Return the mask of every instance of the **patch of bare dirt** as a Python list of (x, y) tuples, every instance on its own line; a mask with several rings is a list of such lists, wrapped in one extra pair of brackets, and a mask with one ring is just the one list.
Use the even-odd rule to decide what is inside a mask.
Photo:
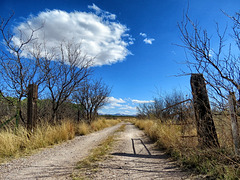
[(99, 168), (97, 172), (87, 176), (93, 179), (105, 179), (128, 180), (135, 179), (139, 180), (141, 179), (145, 180), (150, 179), (189, 179), (189, 173), (181, 171), (177, 166), (175, 162), (170, 159), (165, 153), (160, 151), (156, 149), (154, 145), (146, 136), (143, 132), (138, 129), (132, 124), (128, 123), (124, 132), (120, 132), (117, 140), (118, 140), (110, 155), (109, 155), (105, 161), (99, 163)]
[(79, 136), (74, 139), (53, 147), (54, 148), (47, 148), (36, 154), (28, 157), (17, 159), (5, 164), (0, 165), (0, 180), (39, 180), (41, 179), (48, 180), (58, 179), (56, 180), (67, 179), (71, 179), (71, 175), (78, 161), (84, 158), (89, 154), (90, 150), (95, 147), (109, 135), (116, 131), (120, 127), (122, 123), (118, 124), (118, 125), (105, 129), (101, 131), (90, 134), (86, 136)]

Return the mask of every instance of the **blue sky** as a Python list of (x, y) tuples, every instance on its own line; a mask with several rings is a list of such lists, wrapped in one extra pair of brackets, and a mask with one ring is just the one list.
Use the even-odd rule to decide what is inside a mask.
[[(57, 36), (52, 42), (58, 40), (68, 32), (68, 38), (81, 39), (86, 52), (91, 55), (97, 55), (96, 62), (94, 69), (94, 76), (101, 79), (113, 89), (109, 101), (110, 103), (99, 112), (103, 113), (114, 114), (114, 113), (129, 114), (135, 114), (138, 103), (151, 102), (153, 98), (158, 93), (163, 93), (171, 92), (174, 88), (190, 94), (190, 76), (175, 77), (174, 75), (181, 74), (181, 69), (188, 70), (183, 63), (185, 59), (185, 53), (183, 49), (173, 44), (181, 44), (180, 35), (177, 25), (181, 20), (183, 16), (183, 12), (189, 5), (189, 15), (193, 20), (197, 20), (202, 27), (208, 29), (214, 36), (215, 28), (215, 22), (219, 22), (220, 28), (224, 29), (229, 19), (220, 11), (223, 10), (231, 15), (239, 11), (240, 4), (239, 0), (148, 0), (40, 0), (36, 1), (18, 0), (0, 0), (0, 17), (7, 17), (12, 10), (16, 12), (12, 23), (12, 27), (19, 27), (28, 21), (36, 24), (37, 20), (45, 20), (47, 27), (48, 19), (53, 18), (51, 22), (59, 33), (52, 29), (48, 36)], [(76, 24), (78, 18), (82, 19), (82, 24)], [(86, 26), (84, 32), (81, 26)]]

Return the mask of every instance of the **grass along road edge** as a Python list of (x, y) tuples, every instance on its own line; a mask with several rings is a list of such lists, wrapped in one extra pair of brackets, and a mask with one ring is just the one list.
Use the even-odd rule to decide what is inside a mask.
[(126, 124), (124, 124), (120, 126), (118, 130), (116, 130), (113, 134), (109, 136), (103, 141), (94, 149), (92, 150), (90, 155), (84, 159), (78, 162), (76, 168), (72, 174), (72, 179), (75, 180), (82, 180), (88, 178), (92, 175), (91, 174), (97, 171), (98, 171), (98, 166), (97, 162), (102, 161), (103, 161), (105, 157), (111, 150), (113, 146), (113, 144), (116, 140), (116, 133), (124, 131), (125, 129)]
[(97, 119), (99, 120), (94, 121), (90, 124), (83, 122), (76, 123), (71, 120), (65, 120), (61, 123), (57, 125), (41, 124), (37, 126), (34, 133), (29, 137), (29, 134), (26, 128), (20, 127), (15, 131), (10, 128), (0, 130), (0, 164), (7, 162), (13, 159), (26, 156), (31, 155), (37, 152), (41, 149), (65, 142), (66, 141), (72, 139), (77, 135), (84, 135), (101, 130), (108, 127), (118, 124), (121, 120), (108, 120), (101, 118)]

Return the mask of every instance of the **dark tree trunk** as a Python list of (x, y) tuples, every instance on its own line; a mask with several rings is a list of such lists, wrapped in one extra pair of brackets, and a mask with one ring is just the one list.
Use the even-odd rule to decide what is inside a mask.
[(235, 154), (239, 156), (240, 154), (240, 144), (239, 133), (239, 129), (237, 115), (236, 98), (234, 92), (230, 92), (229, 99), (229, 107), (231, 119), (232, 132), (233, 142), (234, 146)]
[(28, 106), (27, 111), (27, 129), (32, 132), (33, 132), (33, 128), (35, 127), (37, 118), (37, 107), (38, 91), (38, 86), (34, 84), (30, 84), (28, 88), (28, 103), (27, 108)]
[(211, 112), (210, 105), (207, 92), (205, 81), (203, 75), (204, 74), (192, 74), (191, 77), (191, 85), (193, 97), (193, 101), (197, 126), (197, 130), (198, 136), (199, 146), (203, 148), (208, 147), (208, 148), (215, 147), (219, 147), (219, 143), (218, 140), (214, 123)]
[(80, 118), (81, 112), (79, 107), (78, 107), (77, 120), (79, 122), (80, 122)]
[(57, 111), (54, 107), (52, 110), (52, 112), (51, 123), (54, 124), (58, 123), (57, 122)]

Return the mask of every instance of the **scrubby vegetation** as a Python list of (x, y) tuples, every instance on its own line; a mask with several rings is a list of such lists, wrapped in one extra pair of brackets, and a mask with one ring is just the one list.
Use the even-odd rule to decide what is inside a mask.
[[(198, 174), (203, 174), (205, 178), (214, 179), (240, 179), (240, 158), (234, 155), (232, 147), (232, 142), (231, 131), (229, 121), (223, 119), (224, 115), (220, 116), (215, 116), (214, 118), (220, 143), (220, 148), (212, 149), (202, 149), (198, 147), (197, 134), (194, 122), (191, 123), (191, 121), (186, 125), (177, 124), (170, 120), (164, 123), (159, 120), (134, 120), (132, 121), (135, 125), (141, 129), (152, 139), (157, 142), (157, 145), (161, 148), (167, 151), (168, 154), (176, 160), (177, 160), (180, 166), (185, 169), (190, 169)], [(221, 118), (221, 121), (218, 120)]]

